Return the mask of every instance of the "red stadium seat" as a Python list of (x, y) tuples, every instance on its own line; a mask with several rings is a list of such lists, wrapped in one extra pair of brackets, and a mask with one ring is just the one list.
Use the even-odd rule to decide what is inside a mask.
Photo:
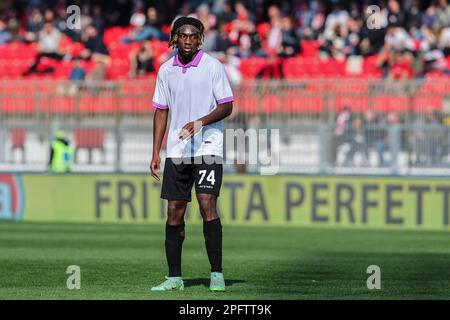
[(254, 78), (257, 74), (263, 67), (267, 65), (267, 62), (265, 58), (253, 57), (245, 59), (241, 59), (240, 70), (244, 78)]
[(100, 128), (78, 128), (74, 130), (76, 150), (77, 149), (85, 148), (90, 149), (102, 149), (104, 142), (104, 129)]
[(314, 40), (305, 40), (300, 43), (301, 49), (301, 55), (306, 58), (318, 57), (318, 52), (320, 45), (318, 41)]
[(26, 133), (26, 129), (24, 128), (12, 128), (10, 132), (11, 138), (11, 148), (14, 149), (24, 149)]

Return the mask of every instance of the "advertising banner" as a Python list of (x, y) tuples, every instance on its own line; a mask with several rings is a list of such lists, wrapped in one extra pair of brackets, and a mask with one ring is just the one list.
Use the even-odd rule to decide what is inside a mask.
[[(248, 225), (286, 225), (332, 227), (377, 228), (415, 229), (420, 230), (450, 230), (449, 196), (450, 192), (450, 180), (442, 178), (367, 177), (351, 176), (313, 176), (291, 175), (269, 176), (243, 175), (225, 175), (223, 181), (218, 204), (219, 213), (224, 223)], [(0, 219), (32, 221), (164, 223), (166, 217), (167, 201), (160, 199), (161, 182), (157, 182), (147, 175), (131, 174), (69, 174), (65, 175), (13, 174), (0, 174)], [(186, 222), (201, 223), (194, 187), (186, 215)]]

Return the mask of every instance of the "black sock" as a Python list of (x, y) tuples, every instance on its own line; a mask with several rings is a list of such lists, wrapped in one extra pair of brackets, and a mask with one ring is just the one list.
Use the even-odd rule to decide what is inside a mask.
[(180, 225), (170, 225), (166, 224), (166, 231), (165, 248), (167, 261), (169, 268), (169, 277), (181, 277), (181, 260), (182, 246), (185, 236), (185, 225), (184, 223)]
[(211, 267), (211, 272), (222, 272), (222, 227), (221, 223), (220, 218), (210, 221), (203, 221), (203, 230), (205, 241), (206, 249)]

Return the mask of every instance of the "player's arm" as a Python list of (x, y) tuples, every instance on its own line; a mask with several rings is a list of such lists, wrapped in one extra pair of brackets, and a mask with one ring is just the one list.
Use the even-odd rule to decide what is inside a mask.
[(151, 174), (155, 179), (159, 181), (160, 179), (159, 171), (160, 167), (160, 158), (159, 154), (161, 149), (162, 142), (164, 137), (168, 119), (168, 113), (169, 113), (168, 109), (162, 109), (156, 108), (154, 113), (153, 124), (153, 153), (151, 162), (150, 166)]
[(214, 66), (212, 70), (213, 94), (218, 105), (212, 112), (201, 118), (196, 120), (196, 122), (190, 122), (186, 124), (180, 134), (180, 139), (188, 139), (197, 133), (202, 127), (219, 121), (231, 115), (233, 108), (232, 102), (234, 100), (230, 85), (225, 72), (224, 66), (218, 61)]
[(192, 122), (187, 123), (183, 128), (180, 133), (180, 139), (187, 139), (191, 137), (199, 131), (201, 127), (217, 122), (231, 115), (233, 108), (232, 102), (225, 102), (227, 103), (220, 104), (209, 114)]

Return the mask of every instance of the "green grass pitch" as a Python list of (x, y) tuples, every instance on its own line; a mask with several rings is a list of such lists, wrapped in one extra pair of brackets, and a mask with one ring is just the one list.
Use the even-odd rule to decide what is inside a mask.
[[(164, 226), (156, 225), (24, 223), (0, 222), (0, 299), (253, 299), (450, 299), (450, 249), (448, 232), (387, 231), (316, 228), (224, 226), (224, 273), (227, 284), (227, 293), (212, 293), (208, 292), (209, 278), (209, 265), (206, 254), (201, 225), (187, 225), (183, 254), (184, 291), (159, 293), (150, 292), (148, 288), (161, 282), (166, 274), (166, 265), (164, 249)], [(70, 265), (78, 265), (81, 269), (81, 290), (69, 290), (66, 286), (66, 268)], [(381, 290), (368, 290), (366, 284), (368, 276), (366, 272), (368, 265), (378, 265), (381, 269)]]

